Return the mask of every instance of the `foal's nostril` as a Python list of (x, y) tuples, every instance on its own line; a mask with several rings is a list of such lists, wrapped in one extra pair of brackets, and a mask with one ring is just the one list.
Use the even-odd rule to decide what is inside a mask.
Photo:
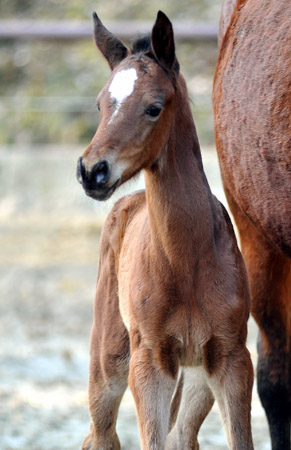
[(109, 164), (105, 160), (98, 163), (94, 166), (92, 171), (92, 175), (96, 182), (97, 186), (101, 186), (105, 185), (108, 181), (110, 177), (110, 171)]
[(77, 173), (76, 171), (77, 180), (82, 184), (84, 180), (85, 174), (85, 168), (82, 162), (82, 158), (81, 156), (78, 160), (77, 167)]
[(108, 162), (105, 160), (99, 162), (94, 165), (90, 171), (87, 171), (84, 163), (82, 157), (80, 157), (77, 164), (77, 178), (80, 184), (82, 184), (86, 191), (92, 191), (100, 189), (102, 190), (110, 179), (110, 168)]

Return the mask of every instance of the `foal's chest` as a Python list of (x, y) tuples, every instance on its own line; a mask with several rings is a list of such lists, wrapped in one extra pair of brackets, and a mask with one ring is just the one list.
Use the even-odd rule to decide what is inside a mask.
[(195, 298), (193, 274), (183, 266), (178, 272), (174, 271), (166, 256), (154, 246), (149, 231), (145, 210), (143, 208), (128, 225), (120, 249), (117, 267), (119, 306), (123, 321), (128, 331), (133, 327), (139, 330), (142, 338), (150, 348), (164, 347), (169, 345), (177, 356), (180, 364), (187, 366), (199, 366), (202, 361), (202, 345), (207, 339), (207, 331), (204, 325), (202, 327), (203, 318), (198, 303)]
[(181, 299), (179, 290), (175, 283), (174, 276), (166, 270), (162, 277), (162, 268), (152, 268), (145, 261), (141, 270), (138, 263), (134, 264), (133, 262), (136, 255), (131, 251), (127, 253), (128, 257), (120, 260), (118, 277), (119, 281), (119, 304), (121, 316), (128, 332), (132, 326), (138, 329), (144, 342), (149, 348), (166, 347), (170, 346), (172, 351), (177, 355), (178, 364), (184, 366), (200, 366), (202, 362), (202, 346), (207, 339), (205, 326), (201, 326), (203, 318), (198, 306), (189, 304), (189, 298)]

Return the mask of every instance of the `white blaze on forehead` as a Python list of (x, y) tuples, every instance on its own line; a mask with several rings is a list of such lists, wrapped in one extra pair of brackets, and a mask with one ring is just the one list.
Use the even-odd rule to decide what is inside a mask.
[(128, 96), (131, 95), (134, 89), (135, 82), (137, 79), (137, 73), (135, 69), (131, 68), (132, 69), (122, 70), (116, 73), (109, 87), (109, 91), (112, 99), (114, 99), (116, 103), (116, 108), (113, 115), (110, 120), (111, 121), (116, 114), (117, 114), (119, 110), (121, 105)]

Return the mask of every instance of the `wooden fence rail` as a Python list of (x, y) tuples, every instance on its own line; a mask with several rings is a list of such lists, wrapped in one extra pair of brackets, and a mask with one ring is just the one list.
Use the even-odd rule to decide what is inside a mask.
[[(0, 20), (0, 39), (25, 39), (60, 40), (70, 40), (87, 39), (92, 37), (92, 21), (44, 21), (34, 20), (30, 21), (26, 20)], [(218, 27), (214, 25), (204, 24), (196, 24), (189, 22), (174, 22), (175, 39), (182, 41), (211, 41), (216, 42), (217, 39)], [(130, 40), (137, 35), (151, 31), (152, 23), (143, 21), (123, 21), (121, 22), (104, 22), (107, 28), (122, 39)]]

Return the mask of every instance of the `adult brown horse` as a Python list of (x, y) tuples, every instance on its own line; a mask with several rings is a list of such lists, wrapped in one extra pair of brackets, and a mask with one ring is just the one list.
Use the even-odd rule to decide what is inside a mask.
[(290, 450), (291, 387), (291, 173), (291, 0), (224, 0), (219, 35), (220, 50), (214, 83), (213, 98), (217, 146), (225, 191), (240, 233), (242, 249), (246, 264), (251, 288), (251, 311), (259, 326), (258, 352), (259, 356), (257, 372), (259, 394), (268, 419), (273, 450)]
[[(176, 58), (172, 26), (167, 17), (160, 11), (150, 38), (138, 40), (130, 51), (106, 29), (95, 14), (95, 38), (97, 45), (110, 64), (112, 75), (97, 99), (102, 114), (97, 132), (78, 163), (78, 178), (88, 195), (98, 200), (107, 200), (117, 187), (144, 169), (146, 190), (122, 198), (114, 207), (103, 228), (91, 343), (89, 398), (92, 421), (91, 430), (83, 445), (83, 449), (114, 450), (121, 448), (115, 429), (118, 408), (128, 381), (136, 403), (142, 450), (182, 450), (198, 449), (197, 434), (204, 419), (217, 398), (226, 429), (229, 446), (232, 450), (253, 449), (250, 424), (250, 409), (253, 372), (250, 357), (245, 345), (249, 310), (249, 296), (246, 272), (227, 212), (210, 191), (203, 169), (199, 145), (189, 104), (186, 85)], [(175, 399), (180, 399), (180, 410), (170, 418), (170, 404), (179, 378), (179, 369), (183, 374)], [(170, 431), (170, 419), (174, 423)]]

